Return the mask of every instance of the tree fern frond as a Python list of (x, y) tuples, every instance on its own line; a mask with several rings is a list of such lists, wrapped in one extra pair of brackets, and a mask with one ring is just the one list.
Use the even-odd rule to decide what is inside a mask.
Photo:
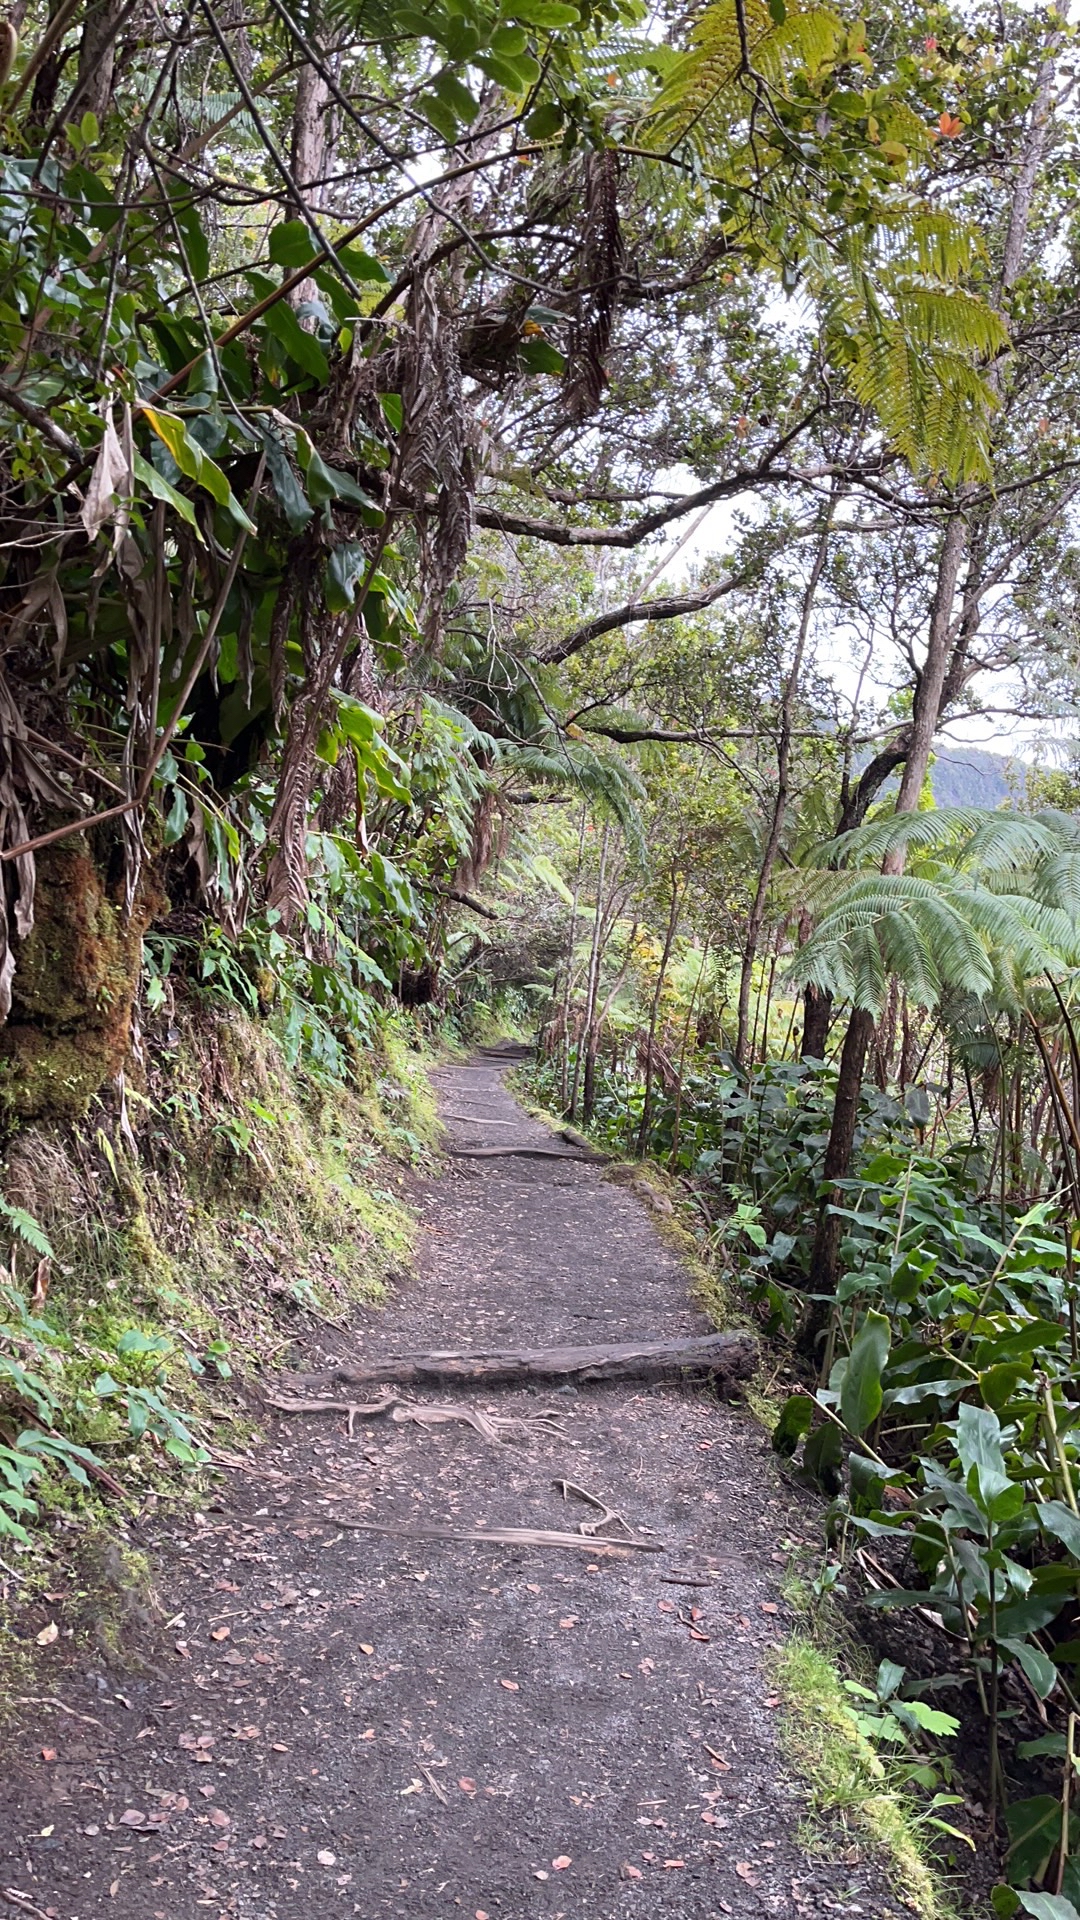
[[(739, 18), (734, 0), (711, 0), (694, 23), (688, 48), (672, 62), (648, 119), (651, 136), (672, 142), (689, 136), (704, 150), (746, 117), (753, 95), (744, 70)], [(781, 88), (787, 69), (798, 66), (816, 67), (831, 55), (843, 30), (839, 17), (825, 6), (788, 4), (783, 24), (775, 22), (765, 0), (743, 0), (742, 13), (747, 50), (754, 72), (771, 85)]]

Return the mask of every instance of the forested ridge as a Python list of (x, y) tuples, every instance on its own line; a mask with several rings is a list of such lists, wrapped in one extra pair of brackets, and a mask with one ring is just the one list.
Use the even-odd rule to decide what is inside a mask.
[[(530, 1095), (617, 1157), (661, 1162), (720, 1314), (747, 1316), (793, 1392), (772, 1407), (777, 1453), (831, 1502), (811, 1611), (848, 1594), (921, 1623), (935, 1651), (886, 1658), (854, 1712), (899, 1797), (955, 1851), (969, 1810), (1003, 1852), (994, 1911), (1076, 1920), (1080, 1672), (1076, 1257), (1080, 1222), (1080, 790), (1076, 765), (1080, 346), (1076, 26), (1054, 7), (724, 0), (648, 9), (638, 0), (310, 0), (17, 1), (0, 29), (0, 1115), (7, 1263), (0, 1291), (0, 1546), (29, 1566), (47, 1529), (205, 1463), (216, 1390), (242, 1353), (279, 1358), (297, 1316), (340, 1316), (401, 1269), (411, 1233), (397, 1187), (435, 1141), (423, 1066), (436, 1048), (511, 1031), (537, 1044)], [(934, 805), (967, 764), (999, 729), (996, 806)], [(978, 1779), (953, 1760), (961, 1726)]]

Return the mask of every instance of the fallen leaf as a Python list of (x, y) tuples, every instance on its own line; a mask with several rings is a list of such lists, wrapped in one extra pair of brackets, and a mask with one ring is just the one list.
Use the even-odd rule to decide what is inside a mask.
[(52, 1621), (36, 1635), (36, 1644), (43, 1646), (51, 1645), (57, 1640), (59, 1633), (58, 1625)]
[(331, 1867), (336, 1865), (336, 1856), (330, 1849), (322, 1849), (317, 1854), (317, 1860), (319, 1864), (325, 1867)]
[(534, 1873), (534, 1877), (539, 1881), (547, 1881), (550, 1876), (547, 1870), (536, 1870)]
[(676, 1612), (675, 1603), (665, 1600), (660, 1600), (657, 1604), (658, 1611), (668, 1614)]
[(464, 1792), (468, 1794), (475, 1794), (477, 1790), (476, 1783), (474, 1780), (468, 1777), (461, 1777), (458, 1781), (459, 1788)]
[(568, 1629), (578, 1625), (578, 1617), (570, 1616), (565, 1618), (560, 1619), (558, 1624), (561, 1629)]
[(229, 1815), (219, 1808), (212, 1808), (209, 1813), (209, 1821), (212, 1826), (219, 1830), (229, 1827), (232, 1823)]
[(763, 1703), (767, 1708), (774, 1709), (781, 1705), (781, 1696), (776, 1695), (766, 1696)]
[(776, 1615), (779, 1611), (778, 1603), (769, 1602), (761, 1602), (761, 1612), (771, 1615)]
[(222, 1642), (228, 1639), (231, 1635), (231, 1629), (225, 1625), (212, 1630), (210, 1637), (216, 1642)]
[(285, 1753), (290, 1749), (283, 1743), (276, 1742), (271, 1744), (271, 1750), (280, 1753)]
[(507, 1679), (500, 1679), (500, 1685), (506, 1690), (515, 1692), (520, 1690), (519, 1683), (513, 1680)]
[(51, 1747), (46, 1747), (41, 1750), (41, 1756), (44, 1761), (49, 1762), (54, 1762), (57, 1758), (57, 1751)]
[(682, 1859), (665, 1859), (663, 1864), (666, 1869), (681, 1869), (685, 1867), (685, 1861)]
[(571, 1856), (561, 1855), (553, 1859), (551, 1863), (553, 1869), (559, 1871), (566, 1869), (571, 1865)]
[(623, 1862), (620, 1868), (620, 1877), (628, 1881), (640, 1880), (644, 1877), (640, 1869), (628, 1862)]
[(702, 1631), (696, 1627), (689, 1628), (689, 1638), (698, 1642), (706, 1644), (710, 1644), (710, 1635)]
[(145, 1823), (146, 1815), (142, 1810), (132, 1809), (126, 1809), (119, 1817), (117, 1824), (122, 1826), (137, 1827), (141, 1826)]
[(374, 1652), (374, 1645), (367, 1643), (359, 1643), (360, 1651), (366, 1656), (371, 1656)]
[(743, 1861), (735, 1863), (735, 1871), (749, 1886), (759, 1886), (759, 1879), (750, 1863)]

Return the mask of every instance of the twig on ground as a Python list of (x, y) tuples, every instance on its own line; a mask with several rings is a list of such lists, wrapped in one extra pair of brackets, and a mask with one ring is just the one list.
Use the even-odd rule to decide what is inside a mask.
[(14, 1696), (11, 1704), (20, 1705), (29, 1704), (51, 1706), (68, 1715), (88, 1724), (100, 1727), (104, 1725), (100, 1720), (77, 1711), (55, 1696)]
[(613, 1554), (632, 1549), (653, 1553), (666, 1552), (665, 1544), (633, 1537), (613, 1539), (552, 1530), (508, 1527), (462, 1528), (443, 1526), (414, 1527), (409, 1525), (356, 1520), (335, 1515), (317, 1515), (318, 1519), (331, 1526), (415, 1539), (458, 1541), (471, 1543), (513, 1546), (540, 1546), (563, 1547)]
[(51, 1920), (44, 1910), (34, 1903), (30, 1897), (15, 1888), (8, 1887), (0, 1890), (4, 1898), (24, 1913), (35, 1916), (35, 1920)]
[(554, 1485), (562, 1494), (564, 1501), (572, 1494), (598, 1510), (598, 1516), (595, 1521), (583, 1520), (579, 1523), (578, 1531), (582, 1536), (594, 1537), (609, 1526), (621, 1526), (632, 1539), (638, 1539), (637, 1533), (620, 1513), (586, 1490), (564, 1478), (555, 1479)]

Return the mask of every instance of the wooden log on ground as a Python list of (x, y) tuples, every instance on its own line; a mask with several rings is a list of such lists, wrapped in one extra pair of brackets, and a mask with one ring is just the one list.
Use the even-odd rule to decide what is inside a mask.
[(744, 1332), (722, 1332), (694, 1338), (660, 1342), (633, 1341), (609, 1345), (510, 1351), (449, 1351), (393, 1357), (365, 1364), (342, 1364), (327, 1371), (288, 1375), (282, 1385), (292, 1392), (320, 1392), (343, 1386), (482, 1384), (503, 1385), (575, 1381), (677, 1381), (687, 1377), (714, 1378), (726, 1383), (749, 1379), (758, 1360), (754, 1336)]
[(520, 1146), (502, 1146), (450, 1147), (446, 1149), (448, 1157), (465, 1158), (522, 1157), (522, 1158), (571, 1160), (586, 1163), (604, 1158), (600, 1153), (577, 1151), (561, 1148), (528, 1145)]

